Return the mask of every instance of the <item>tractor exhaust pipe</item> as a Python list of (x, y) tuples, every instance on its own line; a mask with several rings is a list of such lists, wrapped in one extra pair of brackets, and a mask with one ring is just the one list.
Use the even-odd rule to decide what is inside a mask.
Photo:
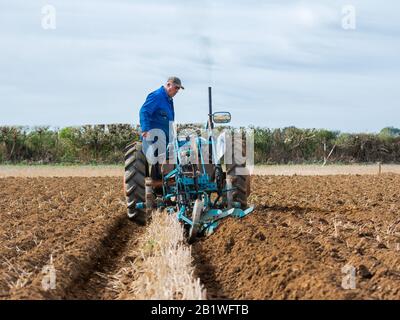
[[(208, 87), (209, 105), (209, 118), (207, 126), (207, 128), (213, 130), (214, 128), (212, 113), (212, 88), (210, 87)], [(209, 139), (209, 156), (208, 163), (213, 163), (212, 146), (212, 134), (210, 134)]]
[(209, 104), (209, 125), (208, 123), (209, 128), (213, 129), (214, 127), (214, 126), (212, 118), (212, 88), (210, 87), (208, 87)]

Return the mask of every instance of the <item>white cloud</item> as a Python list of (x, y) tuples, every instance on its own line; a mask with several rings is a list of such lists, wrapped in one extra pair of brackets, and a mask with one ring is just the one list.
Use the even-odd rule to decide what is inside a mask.
[(40, 9), (47, 1), (30, 2), (15, 0), (0, 13), (0, 107), (1, 113), (0, 124), (42, 124), (61, 125), (87, 123), (138, 122), (138, 110), (149, 91), (156, 89), (170, 73), (180, 76), (188, 88), (176, 97), (177, 121), (205, 121), (207, 110), (207, 86), (213, 85), (215, 106), (232, 110), (235, 125), (251, 124), (275, 127), (294, 125), (302, 127), (325, 127), (352, 131), (363, 130), (377, 130), (386, 125), (398, 125), (392, 121), (400, 116), (397, 106), (400, 96), (396, 86), (399, 81), (400, 24), (395, 14), (400, 6), (393, 0), (382, 6), (373, 1), (352, 0), (357, 10), (357, 31), (346, 31), (341, 28), (341, 6), (348, 3), (336, 0), (325, 3), (314, 1), (270, 1), (264, 4), (257, 1), (178, 1), (167, 3), (159, 0), (145, 2), (93, 0), (83, 2), (60, 0), (51, 1), (57, 10), (57, 30), (45, 31), (40, 28)]

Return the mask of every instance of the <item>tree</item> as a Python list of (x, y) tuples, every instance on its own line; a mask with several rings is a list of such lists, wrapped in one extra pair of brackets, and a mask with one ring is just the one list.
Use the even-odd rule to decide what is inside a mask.
[(399, 128), (389, 127), (385, 127), (380, 131), (379, 136), (383, 137), (384, 138), (393, 138), (400, 137), (400, 130)]

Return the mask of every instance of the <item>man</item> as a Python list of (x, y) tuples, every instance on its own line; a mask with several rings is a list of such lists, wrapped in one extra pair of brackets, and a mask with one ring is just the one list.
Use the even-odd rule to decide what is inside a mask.
[(180, 79), (176, 77), (169, 77), (166, 84), (162, 86), (148, 95), (145, 102), (140, 110), (140, 116), (141, 138), (143, 142), (143, 151), (149, 160), (149, 156), (154, 156), (154, 152), (148, 152), (149, 147), (156, 142), (158, 146), (162, 146), (160, 149), (165, 152), (165, 149), (169, 141), (169, 133), (170, 125), (174, 120), (174, 111), (173, 98), (180, 89), (184, 89)]

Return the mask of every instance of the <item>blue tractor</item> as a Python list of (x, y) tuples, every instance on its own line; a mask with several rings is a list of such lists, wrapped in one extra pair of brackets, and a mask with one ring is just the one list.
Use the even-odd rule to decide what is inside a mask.
[[(207, 136), (189, 135), (176, 134), (168, 148), (170, 162), (161, 164), (149, 165), (145, 156), (140, 141), (127, 145), (125, 157), (125, 174), (124, 179), (128, 213), (128, 218), (140, 224), (145, 224), (151, 216), (151, 212), (158, 208), (164, 209), (170, 214), (174, 214), (186, 227), (189, 242), (193, 242), (199, 235), (207, 235), (213, 232), (223, 218), (229, 216), (241, 218), (253, 211), (253, 207), (248, 207), (247, 199), (250, 192), (250, 176), (245, 163), (238, 163), (236, 153), (242, 152), (243, 145), (239, 145), (233, 141), (232, 146), (232, 159), (231, 163), (222, 164), (219, 150), (214, 128), (215, 123), (225, 124), (230, 122), (231, 116), (229, 112), (212, 112), (211, 89), (209, 87), (209, 118), (206, 128)], [(155, 178), (153, 172), (158, 170), (159, 176)]]

